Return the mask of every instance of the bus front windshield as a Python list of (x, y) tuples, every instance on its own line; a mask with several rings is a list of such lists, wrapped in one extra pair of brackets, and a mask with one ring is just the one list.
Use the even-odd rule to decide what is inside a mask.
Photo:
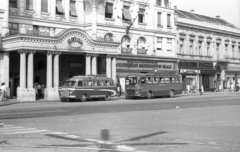
[(126, 80), (126, 86), (139, 86), (139, 79), (136, 77), (127, 77)]
[(61, 86), (64, 87), (75, 87), (77, 83), (76, 81), (64, 81), (63, 85)]

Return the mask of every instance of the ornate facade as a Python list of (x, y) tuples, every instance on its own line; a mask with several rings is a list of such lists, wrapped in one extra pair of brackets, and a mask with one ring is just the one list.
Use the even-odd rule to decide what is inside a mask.
[(8, 92), (10, 97), (16, 97), (20, 101), (36, 101), (35, 95), (34, 82), (45, 84), (44, 98), (48, 100), (53, 100), (58, 99), (58, 85), (65, 79), (75, 75), (87, 75), (104, 74), (114, 79), (116, 83), (119, 82), (124, 86), (124, 78), (128, 73), (152, 72), (177, 73), (177, 60), (175, 50), (175, 36), (174, 9), (170, 8), (170, 4), (168, 0), (149, 1), (135, 0), (10, 0), (0, 2), (0, 30), (1, 34), (0, 71), (0, 81), (5, 83), (9, 90)]
[(194, 13), (194, 11), (188, 12), (176, 9), (175, 7), (176, 17), (176, 23), (177, 31), (176, 44), (177, 48), (176, 51), (179, 61), (179, 66), (180, 72), (183, 77), (183, 88), (185, 88), (188, 83), (193, 89), (199, 89), (202, 84), (205, 90), (216, 90), (217, 91), (225, 89), (229, 89), (231, 83), (235, 86), (236, 82), (240, 82), (240, 29), (217, 16), (216, 18), (206, 16)]

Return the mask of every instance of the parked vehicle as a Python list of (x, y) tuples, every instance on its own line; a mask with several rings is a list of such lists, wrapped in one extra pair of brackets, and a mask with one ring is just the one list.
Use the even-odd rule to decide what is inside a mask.
[(83, 102), (84, 102), (88, 99), (96, 99), (103, 98), (107, 101), (111, 99), (111, 97), (116, 96), (117, 94), (117, 87), (112, 79), (105, 76), (75, 76), (73, 77), (68, 79), (64, 81), (62, 86), (59, 89), (59, 94), (61, 101), (79, 100)]
[(126, 77), (125, 84), (125, 94), (126, 98), (128, 98), (147, 97), (149, 99), (153, 97), (162, 96), (167, 96), (172, 97), (177, 94), (181, 94), (182, 92), (182, 81), (180, 76), (178, 75), (171, 75), (151, 74), (131, 74)]

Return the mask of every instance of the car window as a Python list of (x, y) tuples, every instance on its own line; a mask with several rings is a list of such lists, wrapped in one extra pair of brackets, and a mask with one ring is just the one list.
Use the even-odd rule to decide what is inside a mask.
[(164, 83), (164, 78), (162, 77), (159, 78), (159, 83)]

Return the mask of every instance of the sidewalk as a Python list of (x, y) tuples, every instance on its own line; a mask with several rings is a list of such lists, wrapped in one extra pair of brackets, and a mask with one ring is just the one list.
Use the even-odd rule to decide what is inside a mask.
[[(61, 101), (60, 100), (48, 101), (44, 99), (40, 99), (36, 101), (27, 101), (23, 102), (17, 101), (16, 97), (15, 99), (10, 99), (6, 101), (0, 101), (0, 107), (3, 106), (7, 106), (15, 104), (26, 103), (30, 103), (32, 104), (39, 103), (37, 104), (45, 102), (46, 103), (61, 103)], [(204, 91), (203, 96), (205, 95), (209, 95), (224, 94), (237, 94), (237, 92), (205, 92)], [(176, 96), (198, 96), (201, 94), (198, 92), (195, 93), (191, 93), (187, 94), (188, 93), (183, 93), (179, 95)], [(123, 95), (119, 97), (113, 97), (116, 99), (125, 99), (125, 96)]]

